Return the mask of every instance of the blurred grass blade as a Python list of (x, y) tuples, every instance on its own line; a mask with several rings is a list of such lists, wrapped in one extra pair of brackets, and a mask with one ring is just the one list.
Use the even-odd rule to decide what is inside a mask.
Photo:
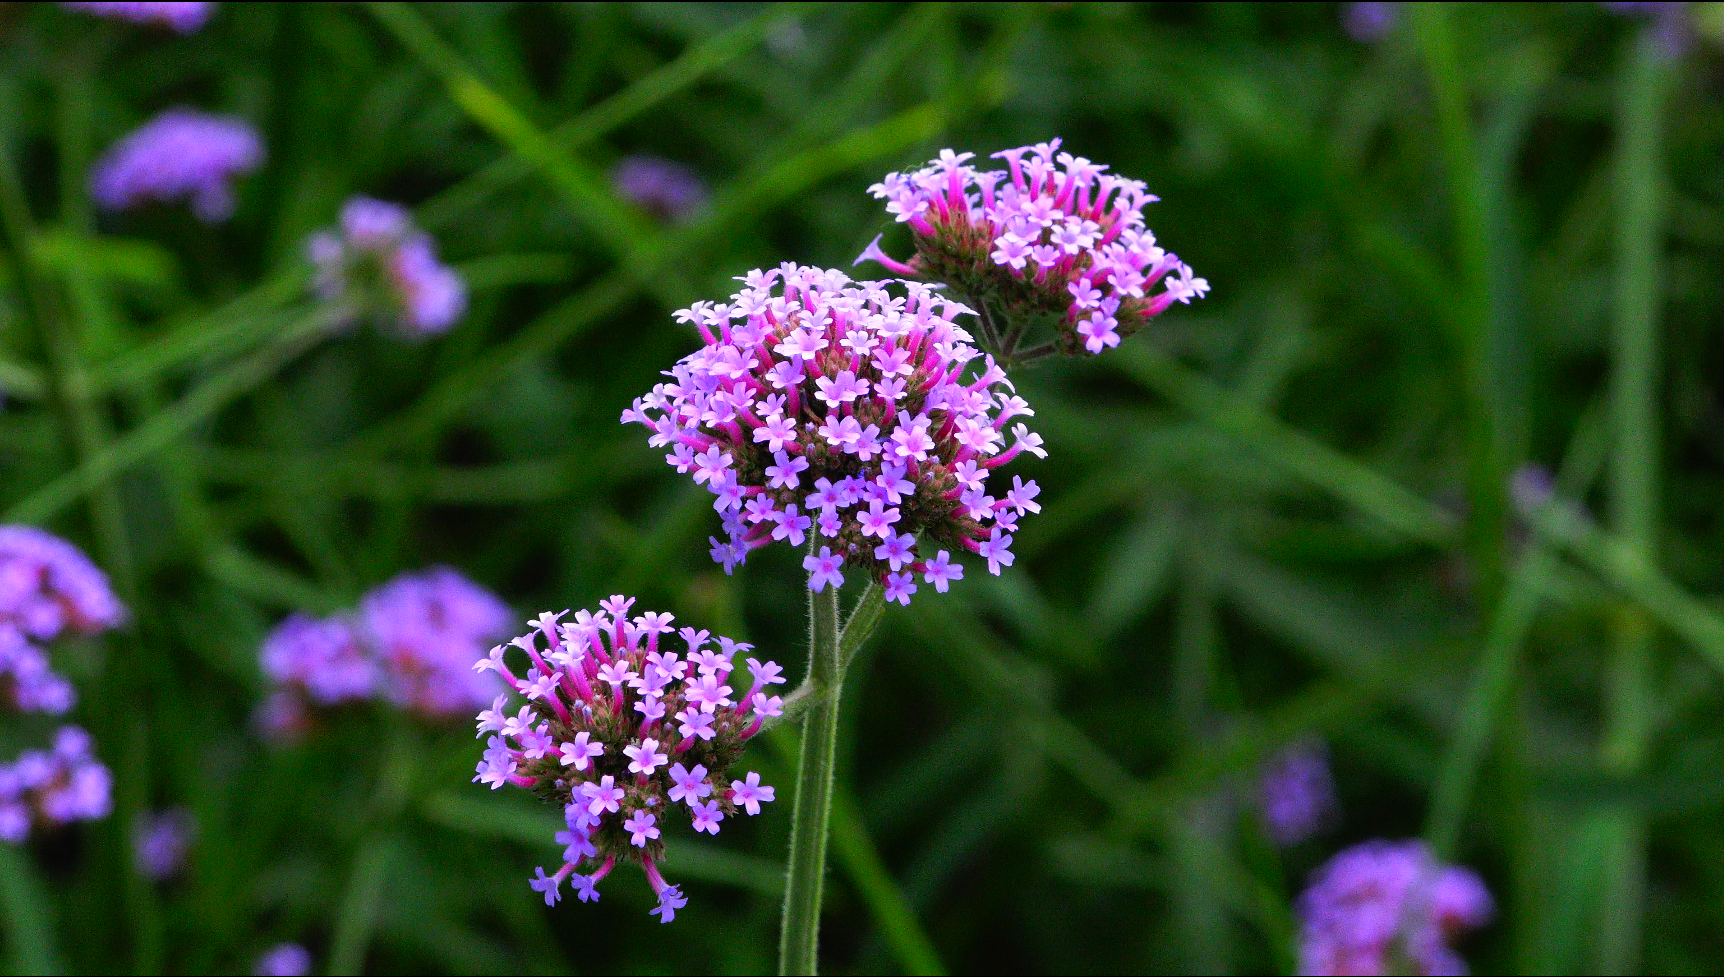
[(939, 975), (947, 973), (928, 937), (888, 871), (848, 791), (839, 790), (830, 827), (833, 852), (879, 927), (882, 935), (908, 974), (916, 975)]
[(73, 470), (33, 493), (4, 514), (5, 521), (38, 523), (51, 518), (89, 492), (143, 462), (212, 417), (233, 400), (262, 383), (322, 337), (338, 316), (334, 309), (319, 308), (282, 333), (273, 342), (233, 366), (197, 384), (184, 398), (112, 443)]
[(46, 895), (25, 850), (11, 843), (0, 843), (0, 908), (4, 909), (4, 924), (7, 958), (12, 972), (22, 974), (57, 974), (62, 972), (55, 948), (52, 915)]
[(340, 977), (362, 973), (369, 943), (378, 918), (392, 862), (397, 856), (397, 841), (390, 835), (371, 835), (366, 838), (355, 856), (351, 873), (337, 911), (328, 967), (330, 974)]
[(1257, 410), (1202, 375), (1187, 369), (1145, 342), (1116, 349), (1110, 361), (1125, 369), (1131, 376), (1185, 410), (1241, 441), (1245, 446), (1397, 531), (1438, 546), (1452, 541), (1455, 517), (1357, 462)]
[(0, 398), (14, 398), (31, 401), (41, 400), (48, 394), (47, 380), (36, 369), (20, 363), (0, 358)]
[[(630, 84), (627, 88), (554, 129), (549, 138), (566, 154), (592, 143), (745, 55), (776, 27), (808, 10), (809, 4), (785, 3), (774, 5), (736, 27), (684, 51), (678, 58)], [(496, 162), (417, 208), (416, 217), (422, 227), (433, 230), (446, 226), (461, 215), (483, 204), (495, 191), (532, 171), (520, 157), (512, 156)]]

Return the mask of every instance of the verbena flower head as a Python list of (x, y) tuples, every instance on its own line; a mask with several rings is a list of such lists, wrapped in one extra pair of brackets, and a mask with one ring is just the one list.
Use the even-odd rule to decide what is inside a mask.
[(1448, 945), (1453, 937), (1487, 923), (1493, 911), (1492, 899), (1477, 875), (1467, 869), (1439, 865), (1422, 842), (1373, 840), (1342, 851), (1318, 870), (1297, 904), (1301, 924), (1300, 973), (1318, 975), (1407, 973), (1432, 975), (1466, 973), (1465, 964)]
[(194, 33), (205, 24), (216, 4), (209, 2), (62, 2), (61, 7), (103, 17), (127, 21), (132, 23), (166, 27), (182, 34)]
[(466, 285), (459, 275), (438, 260), (432, 238), (414, 226), (405, 207), (361, 196), (350, 198), (341, 210), (339, 230), (316, 233), (308, 242), (308, 253), (317, 271), (317, 291), (328, 301), (344, 301), (400, 333), (411, 336), (428, 336), (448, 331), (465, 311), (467, 300)]
[(157, 881), (165, 881), (178, 875), (183, 867), (194, 837), (195, 823), (188, 809), (178, 807), (142, 815), (134, 826), (133, 839), (134, 862), (140, 874)]
[(91, 180), (92, 197), (99, 206), (111, 210), (131, 209), (151, 200), (165, 202), (190, 199), (195, 215), (208, 223), (220, 222), (231, 216), (235, 204), (231, 181), (260, 167), (265, 157), (263, 142), (250, 124), (236, 117), (212, 115), (185, 108), (168, 109), (112, 146), (94, 165)]
[(1336, 805), (1333, 779), (1329, 767), (1327, 753), (1321, 743), (1301, 743), (1290, 747), (1272, 760), (1263, 771), (1259, 783), (1263, 816), (1270, 835), (1277, 844), (1285, 846), (1297, 844), (1315, 835), (1334, 816)]
[(711, 538), (712, 556), (729, 572), (754, 549), (778, 539), (814, 550), (804, 561), (813, 591), (842, 584), (847, 566), (884, 585), (887, 597), (908, 604), (919, 579), (941, 592), (964, 572), (951, 553), (976, 552), (995, 574), (1014, 560), (1009, 548), (1020, 516), (1040, 510), (1035, 481), (988, 485), (991, 473), (1025, 451), (1045, 458), (1041, 439), (1015, 418), (1034, 414), (990, 355), (982, 358), (955, 319), (971, 310), (918, 283), (853, 282), (841, 272), (786, 264), (777, 270), (751, 272), (728, 305), (701, 302), (676, 314), (699, 328), (707, 344), (665, 373), (669, 378), (623, 413), (622, 420), (651, 428), (650, 445), (670, 448), (666, 461), (714, 493), (727, 539)]
[(682, 220), (701, 209), (707, 200), (707, 188), (695, 172), (682, 164), (656, 156), (630, 155), (620, 160), (612, 171), (613, 184), (621, 195), (662, 219), (674, 221)]
[(0, 525), (0, 701), (22, 710), (62, 714), (74, 704), (75, 694), (71, 684), (51, 670), (43, 647), (69, 633), (94, 634), (119, 625), (125, 618), (124, 609), (114, 594), (105, 575), (74, 546), (36, 527), (25, 525)]
[(25, 841), (33, 827), (51, 829), (77, 821), (101, 819), (111, 812), (111, 774), (92, 754), (90, 737), (81, 728), (66, 725), (57, 732), (51, 751), (27, 750), (11, 765), (0, 766), (0, 839), (16, 844)]
[(322, 710), (377, 697), (432, 720), (452, 718), (491, 700), (496, 683), (475, 675), (469, 667), (474, 658), (509, 630), (510, 612), (501, 600), (448, 567), (437, 567), (418, 573), (403, 574), (366, 595), (356, 613), (321, 619), (295, 614), (283, 620), (259, 649), (263, 672), (277, 688), (261, 708), (257, 722), (268, 737), (285, 737), (302, 730), (309, 721), (307, 707)]
[(1108, 167), (1059, 151), (1060, 140), (994, 153), (1008, 165), (1006, 170), (983, 170), (967, 164), (973, 155), (945, 150), (924, 169), (890, 173), (870, 190), (900, 222), (910, 224), (917, 253), (907, 264), (884, 254), (877, 238), (856, 261), (874, 260), (899, 274), (947, 283), (969, 301), (998, 306), (1011, 326), (1005, 336), (989, 337), (1009, 353), (1016, 347), (1018, 325), (1036, 318), (1053, 320), (1057, 351), (1099, 353), (1132, 334), (1175, 302), (1187, 303), (1206, 294), (1209, 286), (1175, 255), (1162, 249), (1145, 223), (1142, 207), (1157, 200), (1141, 182), (1106, 173)]
[(524, 702), (518, 705), (504, 694), (478, 716), (478, 733), (488, 744), (474, 780), (496, 789), (508, 782), (563, 807), (566, 829), (554, 838), (565, 847), (561, 866), (548, 877), (541, 866), (530, 884), (550, 905), (558, 901), (565, 880), (583, 902), (600, 898), (595, 885), (620, 861), (638, 861), (660, 899), (653, 913), (667, 924), (686, 902), (678, 886), (667, 884), (659, 873), (665, 830), (685, 816), (695, 831), (717, 835), (724, 820), (741, 810), (752, 816), (775, 799), (775, 788), (760, 783), (757, 772), (732, 779), (730, 769), (766, 719), (781, 715), (783, 701), (770, 688), (783, 682), (778, 665), (746, 656), (752, 646), (688, 627), (673, 632), (673, 615), (651, 612), (628, 618), (634, 600), (619, 595), (602, 602), (600, 611), (540, 615), (529, 633), (495, 649), (473, 667), (496, 672)]
[(295, 943), (282, 943), (273, 947), (260, 956), (254, 964), (253, 974), (259, 977), (303, 977), (311, 972), (312, 961), (309, 953), (302, 945)]

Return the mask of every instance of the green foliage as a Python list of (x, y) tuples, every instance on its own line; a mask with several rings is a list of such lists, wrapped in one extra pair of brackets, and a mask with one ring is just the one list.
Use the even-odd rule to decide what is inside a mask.
[[(80, 543), (114, 576), (136, 621), (104, 644), (56, 650), (116, 784), (113, 817), (0, 854), (0, 936), (16, 971), (244, 972), (274, 942), (299, 940), (335, 972), (761, 972), (774, 966), (796, 735), (780, 728), (751, 757), (784, 802), (713, 840), (670, 839), (665, 873), (692, 896), (671, 929), (657, 930), (645, 882), (619, 871), (600, 904), (544, 907), (525, 879), (555, 857), (556, 812), (468, 783), (479, 751), (463, 727), (430, 730), (379, 710), (341, 715), (298, 746), (266, 746), (252, 731), (259, 640), (286, 611), (331, 612), (400, 571), (448, 562), (501, 593), (523, 618), (621, 592), (766, 649), (796, 676), (806, 638), (800, 554), (770, 547), (730, 578), (706, 560), (711, 506), (616, 416), (697, 340), (670, 311), (731, 292), (733, 275), (786, 260), (845, 267), (878, 232), (898, 255), (909, 243), (865, 188), (947, 146), (981, 153), (1049, 138), (1152, 186), (1151, 226), (1216, 289), (1104, 356), (1057, 361), (1016, 377), (1051, 457), (1013, 463), (1042, 484), (1045, 513), (1025, 519), (1016, 568), (883, 610), (845, 682), (820, 956), (827, 972), (1281, 970), (1295, 966), (1293, 901), (1312, 867), (1353, 841), (1419, 834), (1486, 877), (1501, 911), (1463, 950), (1477, 971), (1713, 971), (1724, 965), (1720, 574), (1724, 569), (1718, 262), (1724, 251), (1717, 4), (1678, 61), (1596, 5), (1421, 7), (1374, 46), (1349, 40), (1332, 5), (221, 5), (207, 29), (182, 37), (37, 4), (0, 4), (0, 520), (37, 522)], [(302, 243), (354, 192), (407, 203), (472, 287), (472, 308), (451, 334), (416, 344), (329, 324), (308, 295)], [(236, 218), (206, 227), (178, 206), (93, 214), (85, 190), (89, 161), (151, 114), (176, 103), (247, 116), (265, 135), (270, 162), (240, 185)], [(1334, 831), (1283, 852), (1269, 845), (1252, 802), (1256, 772), (1279, 748), (1315, 735), (1329, 740), (1343, 808)], [(627, 153), (661, 154), (699, 170), (713, 199), (684, 223), (661, 223), (612, 188), (607, 170)], [(185, 876), (156, 886), (133, 868), (131, 824), (143, 810), (187, 804), (200, 828)], [(1561, 472), (1552, 502), (1515, 513), (1509, 476), (1529, 462)], [(7, 759), (43, 730), (8, 719)]]

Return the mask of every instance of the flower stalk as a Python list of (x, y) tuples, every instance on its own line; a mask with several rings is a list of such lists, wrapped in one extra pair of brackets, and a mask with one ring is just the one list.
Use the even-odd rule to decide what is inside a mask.
[(812, 686), (811, 703), (805, 715), (795, 788), (780, 949), (779, 974), (811, 975), (816, 973), (820, 912), (833, 796), (841, 686), (845, 667), (838, 624), (838, 586), (809, 593), (810, 635), (808, 683)]

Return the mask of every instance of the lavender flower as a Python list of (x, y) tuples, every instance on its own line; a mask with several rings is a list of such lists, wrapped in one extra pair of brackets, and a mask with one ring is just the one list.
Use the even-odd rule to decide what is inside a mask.
[(260, 956), (254, 965), (253, 974), (259, 977), (302, 977), (310, 973), (312, 960), (309, 953), (302, 945), (295, 943), (282, 943), (273, 947)]
[(68, 682), (52, 671), (42, 646), (57, 640), (68, 631), (92, 635), (121, 624), (125, 615), (104, 574), (73, 545), (31, 525), (0, 525), (0, 699), (21, 710), (61, 715), (73, 705), (76, 693)]
[(259, 653), (265, 675), (277, 686), (254, 718), (261, 732), (270, 739), (287, 738), (303, 730), (309, 720), (307, 706), (321, 710), (377, 697), (432, 720), (446, 719), (483, 705), (496, 690), (494, 684), (473, 673), (468, 667), (485, 646), (508, 633), (510, 616), (505, 603), (449, 567), (435, 567), (421, 572), (401, 575), (367, 594), (356, 613), (318, 620), (299, 614), (288, 616), (266, 639)]
[[(965, 164), (974, 154), (945, 150), (925, 168), (909, 173), (892, 172), (869, 190), (899, 222), (910, 224), (918, 254), (905, 264), (883, 253), (877, 237), (856, 261), (874, 260), (900, 275), (946, 282), (985, 312), (990, 301), (999, 304), (1011, 324), (1046, 316), (1057, 318), (1055, 350), (1074, 354), (1080, 347), (1093, 354), (1116, 345), (1174, 303), (1204, 297), (1210, 287), (1175, 255), (1162, 250), (1145, 224), (1142, 207), (1157, 200), (1142, 183), (1105, 173), (1107, 167), (1059, 151), (1060, 140), (994, 153), (1007, 163), (1008, 171), (982, 171)], [(1015, 328), (1004, 336), (983, 336), (1009, 357), (1018, 339)]]
[[(499, 645), (473, 667), (493, 671), (527, 701), (512, 715), (506, 694), (478, 715), (478, 734), (490, 738), (474, 779), (496, 789), (509, 782), (562, 805), (567, 829), (554, 837), (564, 848), (562, 865), (549, 877), (540, 866), (529, 885), (555, 905), (567, 880), (582, 902), (598, 900), (597, 884), (621, 860), (639, 862), (660, 900), (652, 913), (668, 924), (686, 903), (679, 887), (667, 884), (658, 871), (666, 820), (686, 804), (695, 830), (717, 834), (724, 819), (741, 809), (753, 816), (775, 798), (774, 788), (761, 784), (757, 772), (727, 782), (728, 771), (766, 719), (781, 715), (782, 701), (769, 687), (784, 682), (776, 663), (747, 658), (749, 685), (733, 680), (734, 657), (753, 647), (686, 626), (678, 631), (683, 651), (661, 650), (661, 636), (672, 633), (672, 615), (650, 612), (628, 619), (634, 600), (618, 595), (601, 602), (600, 612), (577, 611), (569, 623), (560, 623), (561, 614), (542, 614), (528, 633), (510, 642), (531, 664), (519, 678), (505, 661), (506, 648)], [(583, 861), (597, 866), (585, 875), (576, 872)]]
[(630, 155), (620, 160), (612, 171), (612, 183), (621, 195), (662, 219), (679, 221), (698, 211), (707, 201), (707, 189), (695, 172), (682, 164), (656, 156)]
[(1277, 844), (1287, 847), (1307, 840), (1319, 831), (1334, 816), (1336, 801), (1326, 751), (1320, 743), (1303, 743), (1289, 748), (1273, 759), (1260, 776), (1260, 790), (1262, 810), (1270, 835)]
[(1373, 840), (1343, 851), (1318, 870), (1296, 906), (1301, 920), (1300, 973), (1317, 975), (1406, 973), (1421, 974), (1465, 974), (1465, 964), (1448, 945), (1450, 938), (1488, 922), (1493, 910), (1492, 899), (1479, 878), (1470, 870), (1439, 865), (1422, 842)]
[(945, 549), (924, 561), (918, 541), (981, 555), (995, 574), (1014, 560), (1009, 548), (1020, 516), (1040, 510), (1037, 484), (1018, 479), (997, 498), (986, 493), (990, 472), (1026, 451), (1045, 458), (1041, 438), (1017, 423), (1008, 449), (1002, 432), (1013, 418), (1035, 413), (1017, 396), (991, 356), (975, 378), (964, 377), (966, 365), (979, 355), (953, 318), (971, 311), (922, 284), (908, 283), (897, 297), (886, 282), (853, 282), (840, 272), (786, 264), (775, 270), (750, 272), (728, 306), (700, 302), (676, 315), (697, 325), (707, 344), (666, 372), (672, 382), (659, 384), (621, 416), (652, 429), (651, 446), (672, 448), (666, 462), (714, 492), (728, 540), (711, 539), (713, 557), (729, 572), (753, 549), (779, 539), (798, 547), (811, 538), (819, 549), (804, 560), (813, 591), (843, 584), (842, 567), (857, 567), (887, 588), (887, 597), (908, 605), (917, 573), (941, 593), (964, 572)]
[(308, 241), (308, 253), (317, 271), (316, 288), (326, 300), (348, 302), (357, 310), (368, 311), (388, 326), (410, 336), (429, 336), (449, 330), (466, 309), (466, 285), (456, 273), (438, 261), (431, 238), (413, 226), (408, 211), (397, 205), (360, 196), (349, 199), (341, 211), (339, 232), (327, 231), (315, 235)]
[(80, 728), (69, 725), (58, 730), (51, 751), (27, 750), (13, 764), (0, 766), (0, 839), (16, 844), (25, 841), (33, 827), (49, 829), (77, 821), (101, 819), (111, 812), (111, 773), (92, 755), (90, 737)]
[(134, 863), (141, 874), (157, 881), (164, 881), (177, 875), (182, 869), (195, 833), (195, 824), (188, 809), (178, 807), (143, 815), (134, 826), (133, 841)]
[(1358, 43), (1373, 44), (1383, 40), (1394, 28), (1400, 16), (1397, 2), (1351, 2), (1343, 5), (1342, 19), (1345, 32)]
[(235, 204), (231, 183), (235, 177), (260, 167), (265, 157), (263, 142), (250, 124), (236, 117), (211, 115), (185, 108), (170, 108), (111, 147), (93, 167), (90, 192), (98, 205), (109, 210), (128, 210), (150, 200), (166, 202), (190, 198), (195, 215), (212, 224), (231, 217)]
[(447, 567), (435, 567), (420, 573), (400, 576), (364, 597), (358, 614), (359, 629), (380, 670), (380, 693), (392, 704), (432, 718), (452, 717), (483, 705), (496, 692), (495, 683), (474, 674), (469, 666), (490, 643), (509, 634), (511, 611), (498, 597)]
[(138, 24), (164, 26), (182, 34), (194, 33), (205, 24), (216, 4), (208, 2), (64, 2), (60, 5), (66, 9), (84, 12), (100, 17), (112, 18)]

